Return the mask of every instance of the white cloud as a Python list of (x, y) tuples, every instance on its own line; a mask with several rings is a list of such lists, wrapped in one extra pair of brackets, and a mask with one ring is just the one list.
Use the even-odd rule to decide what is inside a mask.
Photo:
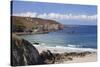
[(37, 13), (35, 12), (28, 12), (24, 13), (17, 13), (12, 15), (17, 16), (29, 17), (36, 17), (37, 15)]
[(54, 13), (47, 13), (39, 14), (35, 12), (27, 12), (25, 13), (21, 13), (13, 14), (14, 16), (18, 16), (31, 17), (36, 17), (40, 18), (53, 19), (66, 20), (88, 20), (88, 21), (92, 20), (96, 20), (97, 19), (97, 15), (88, 15), (82, 14), (76, 15), (69, 13), (70, 14), (65, 13), (67, 14)]

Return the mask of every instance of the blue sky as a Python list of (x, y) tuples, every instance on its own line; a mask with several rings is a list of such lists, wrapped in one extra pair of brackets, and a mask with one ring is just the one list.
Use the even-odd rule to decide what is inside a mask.
[[(31, 14), (33, 16), (35, 12), (38, 16), (39, 14), (39, 17), (48, 19), (52, 19), (57, 21), (63, 24), (70, 24), (85, 25), (96, 25), (97, 23), (97, 17), (96, 19), (97, 11), (97, 7), (93, 5), (81, 5), (65, 4), (49, 3), (38, 2), (34, 2), (20, 1), (13, 1), (13, 7), (12, 9), (13, 15), (20, 15), (18, 16), (22, 15), (20, 16), (24, 15), (25, 16), (27, 14)], [(51, 18), (51, 15), (53, 12), (53, 16)], [(74, 18), (77, 16), (79, 18)], [(44, 16), (45, 13), (45, 18)], [(50, 17), (48, 17), (49, 15)]]

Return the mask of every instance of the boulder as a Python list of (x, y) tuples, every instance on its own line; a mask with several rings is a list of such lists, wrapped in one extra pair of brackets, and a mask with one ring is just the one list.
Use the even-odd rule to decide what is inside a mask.
[(54, 57), (53, 52), (52, 54), (50, 50), (46, 50), (48, 51), (42, 51), (42, 53), (40, 53), (41, 60), (45, 63), (43, 64), (53, 64), (55, 61), (55, 55)]
[(39, 52), (37, 50), (32, 44), (25, 40), (20, 38), (14, 34), (12, 34), (12, 38), (11, 51), (11, 65), (14, 66), (18, 66), (31, 65), (41, 64), (42, 62), (39, 56)]

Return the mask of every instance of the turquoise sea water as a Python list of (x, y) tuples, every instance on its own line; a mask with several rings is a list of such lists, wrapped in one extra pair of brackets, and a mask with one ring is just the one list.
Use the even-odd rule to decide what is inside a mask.
[(29, 35), (21, 35), (21, 37), (27, 40), (33, 44), (35, 42), (33, 41), (40, 43), (40, 45), (51, 47), (55, 47), (59, 46), (64, 47), (79, 48), (88, 48), (97, 49), (97, 26), (82, 25), (68, 26), (65, 25), (64, 29), (62, 30), (61, 30), (55, 32), (51, 32), (47, 34), (43, 34)]

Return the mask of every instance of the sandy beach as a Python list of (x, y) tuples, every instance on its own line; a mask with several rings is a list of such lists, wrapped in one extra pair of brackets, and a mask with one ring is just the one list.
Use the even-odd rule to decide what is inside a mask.
[[(68, 54), (73, 53), (79, 53), (90, 52), (90, 54), (86, 54), (85, 56), (80, 56), (76, 55), (78, 56), (71, 55), (67, 57), (67, 61), (66, 59), (62, 59), (64, 60), (60, 62), (55, 62), (55, 64), (60, 63), (66, 64), (67, 63), (76, 63), (89, 62), (93, 62), (97, 61), (97, 50), (93, 49), (83, 49), (79, 48), (81, 49), (72, 48), (68, 48), (66, 49), (67, 48), (54, 47), (56, 48), (52, 47), (48, 47), (37, 45), (34, 46), (38, 49), (39, 53), (41, 53), (43, 51), (50, 50), (52, 53), (57, 54), (55, 53), (62, 54), (62, 55), (67, 52)], [(70, 60), (68, 60), (68, 58), (73, 58)]]
[(87, 55), (84, 57), (80, 57), (76, 58), (78, 57), (73, 57), (73, 60), (71, 61), (65, 61), (62, 63), (76, 63), (89, 62), (93, 62), (97, 61), (97, 54), (96, 53), (92, 53), (94, 54)]

